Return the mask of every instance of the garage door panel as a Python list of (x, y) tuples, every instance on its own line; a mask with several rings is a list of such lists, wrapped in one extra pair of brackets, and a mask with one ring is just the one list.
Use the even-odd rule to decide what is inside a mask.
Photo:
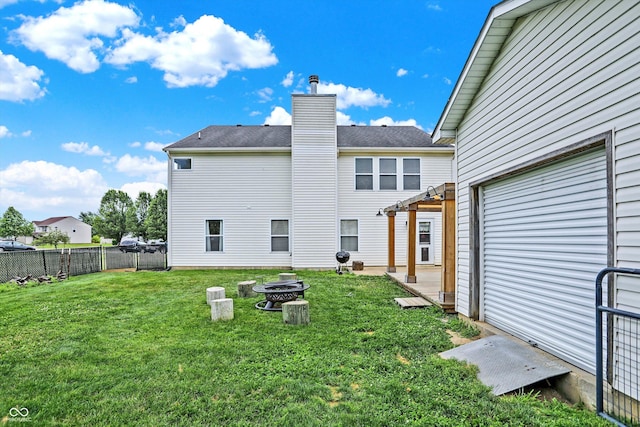
[(595, 368), (594, 345), (595, 341), (593, 281), (599, 270), (607, 265), (607, 224), (606, 157), (603, 149), (583, 154), (484, 186), (481, 199), (481, 237), (483, 260), (481, 264), (481, 277), (482, 285), (481, 308), (485, 321), (537, 345), (582, 368), (593, 372)]

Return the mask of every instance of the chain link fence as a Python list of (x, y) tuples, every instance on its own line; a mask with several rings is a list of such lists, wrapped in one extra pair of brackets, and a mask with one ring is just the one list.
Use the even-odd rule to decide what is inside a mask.
[(116, 247), (89, 247), (85, 248), (58, 249), (12, 252), (0, 252), (0, 283), (8, 282), (15, 277), (24, 277), (29, 275), (36, 277), (45, 275), (50, 276), (55, 276), (60, 272), (70, 276), (86, 274), (115, 269), (132, 268), (139, 270), (161, 270), (167, 268), (167, 260), (166, 253), (157, 252), (153, 253), (123, 253)]

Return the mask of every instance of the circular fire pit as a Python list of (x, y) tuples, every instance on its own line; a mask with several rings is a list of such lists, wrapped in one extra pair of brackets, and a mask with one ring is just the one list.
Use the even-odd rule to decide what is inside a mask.
[(293, 301), (300, 297), (304, 298), (304, 291), (308, 289), (310, 285), (305, 285), (302, 281), (292, 280), (286, 280), (284, 281), (270, 282), (266, 284), (254, 286), (253, 291), (257, 293), (261, 293), (265, 295), (265, 300), (256, 304), (255, 307), (262, 310), (273, 311), (282, 311), (281, 303)]

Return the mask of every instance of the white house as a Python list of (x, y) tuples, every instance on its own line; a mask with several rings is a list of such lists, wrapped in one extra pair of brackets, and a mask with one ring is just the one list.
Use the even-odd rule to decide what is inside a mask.
[(67, 234), (70, 239), (70, 243), (91, 243), (92, 235), (92, 227), (82, 221), (70, 216), (65, 216), (61, 217), (53, 217), (40, 221), (33, 221), (35, 228), (35, 235), (44, 234), (56, 230)]
[[(542, 348), (591, 373), (595, 372), (595, 321), (594, 282), (597, 273), (606, 266), (640, 268), (640, 31), (640, 1), (543, 0), (529, 1), (503, 1), (492, 8), (432, 136), (434, 143), (455, 144), (457, 181), (457, 261), (456, 310), (463, 315), (486, 322)], [(640, 308), (640, 282), (620, 275), (614, 282), (609, 296), (616, 307), (638, 312)]]
[[(336, 268), (336, 252), (342, 249), (350, 252), (352, 260), (362, 261), (367, 266), (384, 266), (387, 262), (387, 222), (380, 209), (452, 179), (453, 147), (432, 144), (430, 136), (418, 128), (389, 126), (336, 126), (336, 96), (316, 94), (317, 76), (311, 80), (311, 94), (292, 94), (292, 126), (209, 126), (165, 148), (169, 158), (168, 189), (168, 214), (169, 264), (173, 267), (259, 267)], [(422, 244), (430, 246), (429, 250), (417, 250), (421, 263), (440, 264), (441, 218), (438, 213), (420, 213)], [(397, 248), (407, 245), (406, 233), (398, 233)], [(406, 262), (406, 255), (398, 254), (398, 266)], [(398, 214), (398, 223), (404, 226), (407, 216)]]

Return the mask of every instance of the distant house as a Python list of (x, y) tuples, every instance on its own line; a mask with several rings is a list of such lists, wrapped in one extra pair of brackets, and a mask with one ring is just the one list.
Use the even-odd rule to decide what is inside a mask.
[(35, 228), (35, 235), (41, 235), (56, 230), (67, 234), (70, 239), (70, 243), (91, 243), (92, 233), (92, 227), (89, 225), (71, 216), (65, 216), (61, 217), (53, 217), (40, 221), (33, 221)]
[[(535, 1), (506, 1), (493, 6), (432, 136), (435, 143), (456, 144), (457, 208), (457, 263), (456, 310), (463, 315), (489, 323), (594, 374), (595, 370), (595, 276), (606, 266), (640, 268), (640, 31), (640, 3), (636, 1), (539, 0)], [(609, 298), (614, 306), (630, 311), (640, 312), (640, 283), (629, 276), (611, 280)]]
[[(168, 189), (168, 217), (169, 265), (176, 267), (255, 267), (336, 268), (336, 251), (348, 250), (352, 260), (362, 261), (367, 266), (385, 266), (387, 262), (387, 219), (380, 210), (384, 207), (451, 180), (453, 147), (433, 144), (429, 135), (414, 126), (336, 126), (336, 95), (316, 94), (316, 80), (311, 79), (311, 94), (292, 94), (292, 126), (209, 126), (165, 148), (169, 158)], [(440, 264), (442, 219), (440, 213), (419, 213), (420, 229), (418, 264)], [(396, 247), (407, 247), (407, 233), (398, 232)], [(397, 222), (405, 228), (407, 213), (399, 213)], [(398, 255), (398, 266), (407, 263), (404, 251)]]

